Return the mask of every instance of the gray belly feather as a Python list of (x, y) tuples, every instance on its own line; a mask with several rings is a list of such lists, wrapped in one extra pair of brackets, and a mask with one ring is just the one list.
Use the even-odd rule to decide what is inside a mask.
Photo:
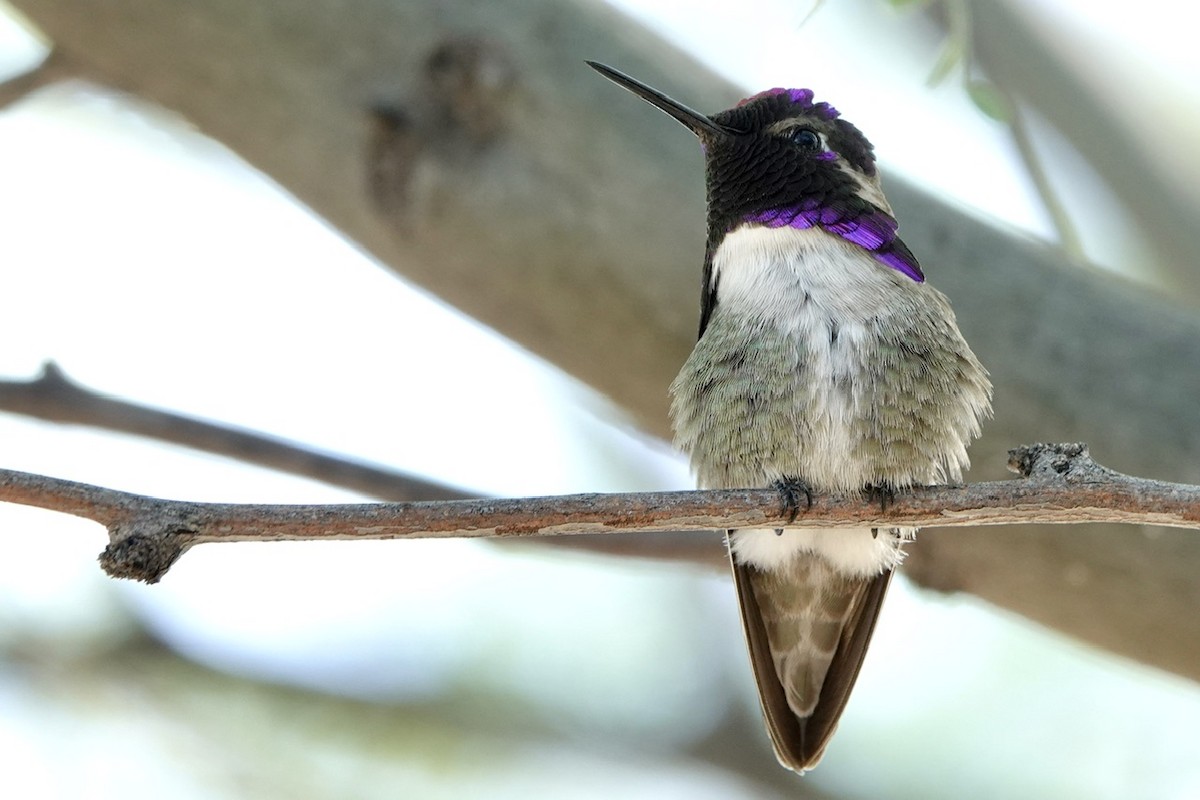
[(968, 462), (965, 446), (977, 435), (990, 390), (985, 373), (959, 334), (944, 298), (929, 287), (918, 287), (937, 296), (926, 308), (910, 304), (861, 320), (839, 319), (836, 310), (823, 309), (811, 298), (798, 304), (796, 316), (810, 318), (807, 325), (760, 318), (720, 307), (671, 388), (675, 440), (691, 460), (701, 487), (763, 487), (785, 476), (801, 478), (818, 491), (848, 491), (885, 483), (898, 487), (959, 480)]

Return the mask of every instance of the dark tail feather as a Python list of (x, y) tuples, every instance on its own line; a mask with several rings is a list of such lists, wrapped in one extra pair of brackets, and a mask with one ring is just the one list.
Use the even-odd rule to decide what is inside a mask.
[[(803, 570), (798, 574), (767, 573), (735, 562), (733, 569), (745, 632), (764, 717), (779, 761), (787, 768), (802, 773), (816, 766), (837, 726), (861, 667), (892, 574), (890, 570), (873, 578), (855, 579), (838, 575), (818, 561), (814, 570)], [(779, 625), (781, 611), (796, 613), (796, 609), (780, 608), (794, 594), (779, 591), (779, 582), (829, 580), (831, 591), (845, 596), (845, 615), (824, 674), (818, 675), (824, 663), (814, 664), (818, 695), (808, 714), (798, 713), (789, 702), (785, 680), (796, 680), (795, 672), (781, 680), (779, 665), (790, 661), (785, 648), (795, 648), (795, 643), (780, 641), (773, 647), (768, 634), (768, 619)], [(800, 674), (807, 675), (807, 665), (801, 665)], [(807, 609), (800, 609), (801, 617), (811, 612)]]

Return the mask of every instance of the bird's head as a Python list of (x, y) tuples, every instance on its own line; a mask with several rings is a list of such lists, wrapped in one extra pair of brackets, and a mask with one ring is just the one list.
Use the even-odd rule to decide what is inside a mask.
[(610, 67), (588, 61), (595, 70), (678, 120), (699, 137), (705, 154), (710, 253), (729, 232), (746, 225), (771, 227), (818, 228), (863, 248), (883, 265), (896, 270), (919, 282), (925, 280), (916, 259), (896, 234), (897, 224), (882, 191), (871, 142), (828, 103), (816, 102), (809, 89), (771, 89), (755, 95), (729, 109), (707, 117)]

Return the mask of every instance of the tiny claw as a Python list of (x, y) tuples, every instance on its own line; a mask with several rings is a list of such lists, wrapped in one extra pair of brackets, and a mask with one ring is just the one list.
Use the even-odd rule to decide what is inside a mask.
[(879, 503), (881, 512), (886, 512), (890, 506), (895, 503), (896, 495), (896, 490), (895, 486), (887, 482), (876, 484), (869, 484), (864, 488), (864, 492), (868, 500), (873, 500)]
[(774, 487), (779, 491), (781, 500), (780, 515), (786, 517), (788, 522), (792, 522), (799, 516), (801, 499), (803, 495), (805, 511), (811, 509), (813, 504), (812, 492), (809, 486), (800, 478), (786, 476), (774, 482)]

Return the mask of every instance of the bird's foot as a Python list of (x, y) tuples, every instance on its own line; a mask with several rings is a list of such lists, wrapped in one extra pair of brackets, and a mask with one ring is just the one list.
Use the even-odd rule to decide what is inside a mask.
[(890, 506), (894, 504), (896, 497), (896, 487), (892, 484), (888, 482), (882, 482), (877, 484), (868, 484), (863, 491), (868, 500), (878, 502), (882, 512), (886, 512)]
[(774, 487), (779, 492), (781, 501), (780, 515), (786, 517), (790, 523), (795, 520), (800, 512), (802, 500), (806, 511), (812, 508), (813, 500), (811, 488), (801, 478), (786, 476), (774, 482)]

